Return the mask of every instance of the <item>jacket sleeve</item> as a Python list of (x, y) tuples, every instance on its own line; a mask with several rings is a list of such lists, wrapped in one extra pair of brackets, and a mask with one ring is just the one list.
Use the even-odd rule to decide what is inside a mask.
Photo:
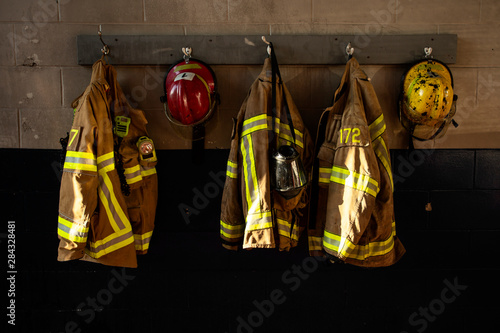
[[(147, 132), (145, 126), (146, 120), (141, 111), (133, 111), (141, 116), (136, 122), (132, 137), (126, 137), (122, 143), (120, 149), (120, 155), (122, 159), (123, 167), (123, 171), (126, 182), (130, 189), (130, 194), (125, 197), (129, 217), (133, 230), (136, 254), (147, 254), (154, 229), (157, 203), (158, 199), (158, 179), (155, 167), (157, 163), (156, 152), (152, 140), (147, 136)], [(152, 152), (146, 155), (142, 155), (137, 146), (139, 140), (150, 142), (153, 146)]]
[(82, 258), (87, 240), (89, 229), (97, 203), (97, 192), (98, 184), (95, 142), (97, 124), (91, 107), (106, 102), (102, 99), (90, 100), (91, 96), (83, 99), (81, 104), (76, 107), (73, 124), (70, 132), (60, 189), (58, 225), (58, 237), (60, 241), (58, 252), (58, 260), (63, 261)]
[(326, 215), (326, 209), (328, 202), (328, 189), (330, 181), (330, 175), (335, 154), (335, 133), (337, 132), (341, 122), (338, 116), (333, 116), (331, 112), (331, 108), (327, 108), (320, 118), (317, 134), (314, 163), (312, 168), (311, 187), (311, 199), (308, 226), (308, 236), (309, 254), (312, 256), (323, 256), (323, 235), (325, 227)]
[(241, 155), (239, 151), (240, 135), (241, 130), (239, 121), (246, 105), (246, 100), (244, 101), (237, 120), (233, 118), (233, 128), (231, 136), (231, 146), (226, 169), (226, 178), (222, 197), (220, 227), (220, 233), (223, 247), (230, 250), (237, 250), (241, 244), (244, 234), (245, 222), (242, 209), (241, 196), (241, 184), (242, 180), (241, 167)]
[[(370, 130), (362, 109), (362, 105), (360, 103), (348, 106), (354, 108), (348, 112), (344, 112), (341, 122), (336, 128), (333, 137), (335, 152), (332, 165), (329, 172), (328, 198), (325, 228), (323, 236), (323, 247), (326, 252), (343, 260), (348, 259), (364, 260), (363, 255), (364, 248), (361, 241), (375, 208), (376, 198), (380, 189), (380, 172), (375, 154), (371, 144)], [(351, 87), (350, 94), (358, 94), (358, 87)], [(356, 96), (352, 97), (356, 100)]]

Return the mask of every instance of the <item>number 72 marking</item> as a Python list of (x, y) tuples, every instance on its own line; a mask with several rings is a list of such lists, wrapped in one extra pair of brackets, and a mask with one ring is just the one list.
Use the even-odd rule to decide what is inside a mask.
[[(360, 129), (358, 128), (344, 128), (339, 130), (340, 134), (340, 143), (348, 143), (350, 137), (352, 143), (360, 143), (360, 138), (359, 140), (360, 133)], [(351, 133), (352, 131), (352, 135), (351, 137)], [(348, 132), (347, 133), (347, 134), (344, 133)], [(345, 136), (345, 141), (344, 139)]]

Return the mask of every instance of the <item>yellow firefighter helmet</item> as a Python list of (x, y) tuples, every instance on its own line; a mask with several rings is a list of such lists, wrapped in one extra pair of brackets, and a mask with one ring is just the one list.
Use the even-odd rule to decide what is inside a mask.
[(401, 123), (411, 134), (414, 137), (421, 140), (428, 140), (444, 135), (447, 126), (451, 123), (455, 112), (456, 96), (453, 91), (453, 78), (450, 70), (445, 64), (433, 59), (428, 60), (423, 60), (415, 64), (403, 75), (399, 107)]

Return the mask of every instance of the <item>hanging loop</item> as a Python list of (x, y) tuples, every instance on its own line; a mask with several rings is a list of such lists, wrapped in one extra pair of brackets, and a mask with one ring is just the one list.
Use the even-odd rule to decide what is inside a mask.
[(432, 47), (426, 47), (424, 48), (425, 58), (432, 58), (431, 54), (432, 52)]
[(346, 53), (348, 57), (348, 59), (351, 59), (353, 55), (354, 51), (354, 49), (351, 44), (351, 43), (350, 41), (346, 47)]
[(267, 52), (269, 57), (271, 57), (271, 43), (266, 40), (265, 36), (262, 36), (261, 38), (263, 42), (267, 44), (268, 45), (267, 48)]
[(102, 27), (103, 26), (99, 25), (98, 35), (99, 35), (100, 40), (103, 45), (103, 49), (102, 47), (101, 51), (104, 55), (108, 55), (110, 53), (110, 49), (108, 45), (103, 41), (102, 36)]
[(184, 55), (183, 58), (186, 62), (187, 63), (188, 63), (190, 58), (191, 58), (192, 50), (192, 48), (188, 47), (184, 47), (183, 46), (182, 51)]

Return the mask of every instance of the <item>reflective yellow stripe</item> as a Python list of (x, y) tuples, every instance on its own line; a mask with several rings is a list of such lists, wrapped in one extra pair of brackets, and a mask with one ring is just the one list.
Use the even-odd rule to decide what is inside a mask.
[(259, 190), (257, 177), (256, 173), (255, 162), (253, 151), (253, 141), (251, 136), (244, 136), (241, 141), (241, 149), (243, 160), (243, 167), (245, 179), (244, 178), (246, 197), (248, 210), (247, 211), (248, 214), (252, 214), (260, 212), (260, 194)]
[(248, 231), (260, 230), (263, 229), (272, 228), (272, 222), (264, 222), (260, 223), (251, 225), (248, 225), (246, 229)]
[(228, 159), (227, 166), (226, 175), (231, 178), (237, 178), (237, 164), (229, 160)]
[(134, 234), (134, 239), (139, 240), (143, 240), (151, 237), (153, 233), (153, 231), (148, 231), (150, 232), (147, 232), (143, 234)]
[(311, 236), (308, 237), (309, 249), (311, 251), (321, 251), (323, 248), (322, 244), (323, 240), (323, 237)]
[(395, 222), (392, 222), (392, 231), (390, 236), (385, 241), (373, 242), (363, 245), (356, 245), (346, 238), (329, 232), (324, 230), (323, 245), (324, 247), (336, 252), (347, 258), (360, 260), (364, 260), (370, 257), (384, 255), (390, 252), (394, 246), (395, 226)]
[(212, 103), (211, 98), (210, 89), (208, 85), (204, 79), (203, 78), (203, 77), (197, 74), (196, 75), (196, 76), (204, 85), (205, 86), (208, 93), (209, 100), (209, 104), (211, 107)]
[(393, 190), (394, 192), (393, 178), (389, 155), (387, 147), (382, 137), (380, 135), (379, 137), (375, 139), (372, 143), (375, 152), (378, 157), (383, 165), (390, 179), (392, 192)]
[(319, 177), (318, 182), (321, 183), (330, 183), (330, 179), (331, 173), (332, 168), (319, 168)]
[(95, 165), (85, 164), (77, 163), (73, 163), (65, 162), (63, 168), (66, 169), (78, 170), (87, 171), (92, 171), (97, 172), (97, 166)]
[(266, 114), (262, 114), (248, 119), (243, 122), (242, 132), (241, 137), (262, 129), (267, 129), (268, 125), (266, 119), (267, 119), (267, 115)]
[(131, 178), (126, 178), (127, 185), (128, 184), (130, 185), (136, 183), (142, 180), (142, 175), (138, 175), (138, 176)]
[(92, 153), (86, 152), (68, 151), (66, 152), (66, 156), (72, 157), (83, 158), (91, 160), (96, 160), (96, 156)]
[(99, 196), (102, 202), (106, 212), (107, 216), (114, 231), (116, 232), (120, 231), (120, 227), (117, 224), (113, 215), (110, 208), (110, 204), (112, 205), (119, 218), (126, 229), (130, 229), (130, 223), (127, 216), (124, 212), (117, 199), (113, 189), (113, 185), (108, 175), (103, 173), (101, 176), (104, 184), (109, 192), (109, 198), (111, 202), (108, 201), (108, 199), (102, 189), (101, 184), (99, 187)]
[(277, 219), (277, 223), (286, 227), (289, 229), (290, 229), (291, 225), (291, 223), (283, 219), (281, 219), (277, 218), (276, 221)]
[(247, 119), (243, 122), (243, 125), (244, 127), (259, 120), (267, 119), (267, 114), (262, 114), (255, 116), (251, 118)]
[(386, 127), (383, 114), (381, 114), (373, 123), (369, 125), (370, 134), (371, 138), (372, 141), (379, 136), (385, 131)]
[(114, 160), (114, 152), (110, 152), (108, 153), (97, 157), (97, 164), (99, 164), (106, 160), (111, 159), (113, 158)]
[(254, 191), (253, 196), (254, 200), (252, 206), (248, 211), (249, 215), (260, 211), (260, 194), (257, 176), (256, 174), (255, 157), (254, 158), (253, 141), (252, 139), (249, 135), (248, 139), (249, 147), (249, 158), (251, 162), (250, 165), (251, 175), (253, 183), (253, 187)]
[(220, 219), (220, 224), (221, 228), (220, 229), (220, 233), (224, 236), (228, 238), (239, 238), (243, 236), (245, 224), (233, 225), (231, 225), (226, 223), (221, 220)]
[(225, 229), (234, 230), (243, 230), (244, 228), (244, 224), (236, 225), (231, 225), (226, 223), (221, 220), (220, 222), (222, 227), (223, 226)]
[(150, 243), (148, 242), (144, 244), (135, 244), (135, 249), (138, 251), (144, 251), (149, 249), (149, 247)]
[[(280, 119), (278, 118), (274, 118), (275, 126), (275, 133), (277, 133), (279, 138), (281, 138), (293, 143), (294, 141), (291, 135), (290, 125), (281, 123)], [(294, 128), (295, 138), (295, 144), (300, 147), (304, 149), (303, 138), (303, 133), (298, 130), (299, 129)], [(273, 117), (269, 116), (268, 119), (268, 125), (271, 129), (272, 127), (272, 121)]]
[(362, 191), (371, 195), (375, 197), (379, 191), (378, 182), (366, 175), (360, 174), (353, 171), (335, 166), (333, 166), (330, 181), (341, 184)]
[[(95, 243), (90, 243), (91, 248), (90, 250), (86, 248), (85, 251), (88, 255), (94, 258), (99, 258), (104, 255), (108, 254), (126, 246), (134, 242), (134, 238), (130, 230), (123, 230), (118, 233), (113, 234), (108, 237), (106, 237), (104, 241), (99, 241)], [(114, 240), (120, 236), (127, 234), (129, 232), (130, 236), (118, 242), (104, 248), (97, 252), (91, 250), (96, 248), (99, 246), (106, 245), (106, 243), (110, 243)]]
[(374, 151), (378, 157), (387, 173), (390, 179), (391, 183), (391, 188), (394, 192), (393, 177), (391, 168), (389, 152), (384, 140), (381, 135), (385, 132), (386, 126), (383, 114), (381, 114), (373, 123), (369, 125), (370, 134)]
[(177, 66), (173, 69), (176, 71), (180, 71), (188, 69), (201, 69), (201, 66), (199, 64), (191, 63), (190, 64), (186, 64)]
[(137, 172), (138, 171), (140, 171), (140, 166), (139, 164), (133, 167), (127, 168), (124, 169), (124, 173), (125, 175)]
[(295, 224), (293, 228), (292, 229), (292, 224), (289, 222), (283, 219), (276, 218), (276, 219), (278, 226), (278, 233), (283, 236), (289, 238), (293, 240), (298, 240), (297, 229)]
[(134, 234), (135, 248), (136, 250), (140, 251), (144, 251), (148, 249), (149, 247), (150, 241), (153, 231), (152, 231), (141, 234)]
[(156, 169), (154, 167), (150, 169), (142, 169), (141, 171), (141, 175), (144, 177), (146, 177), (156, 173)]
[(89, 228), (79, 224), (67, 220), (60, 216), (58, 216), (58, 234), (64, 238), (74, 242), (85, 243), (87, 239), (87, 235)]
[(258, 230), (262, 229), (271, 228), (272, 226), (272, 215), (271, 211), (267, 211), (265, 212), (261, 212), (253, 214), (248, 214), (246, 218), (246, 225), (245, 230), (248, 231)]

